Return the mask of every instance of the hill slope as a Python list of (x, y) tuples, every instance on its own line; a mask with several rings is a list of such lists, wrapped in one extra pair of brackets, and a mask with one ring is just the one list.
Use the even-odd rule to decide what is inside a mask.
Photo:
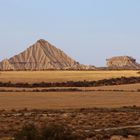
[(129, 56), (116, 56), (118, 57), (113, 57), (109, 59), (107, 59), (107, 67), (110, 69), (140, 69), (140, 64), (139, 64), (135, 61), (137, 60)]
[(52, 45), (48, 42), (42, 39), (40, 40), (38, 40), (38, 41), (23, 52), (10, 58), (11, 59), (6, 59), (1, 62), (0, 63), (0, 70), (50, 70), (48, 69), (58, 70), (75, 69), (75, 70), (88, 69), (94, 69), (94, 67), (92, 66), (88, 66), (80, 64), (65, 54), (64, 52)]

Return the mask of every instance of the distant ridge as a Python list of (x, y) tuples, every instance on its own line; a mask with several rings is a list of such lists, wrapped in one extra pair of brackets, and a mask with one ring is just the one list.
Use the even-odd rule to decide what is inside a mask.
[(130, 69), (135, 70), (136, 69), (140, 69), (140, 64), (138, 64), (134, 58), (129, 56), (117, 56), (107, 59), (107, 68), (110, 69), (128, 69), (129, 70)]
[(95, 67), (93, 66), (88, 66), (80, 64), (68, 56), (62, 51), (43, 39), (40, 39), (34, 44), (28, 48), (24, 51), (19, 54), (14, 56), (9, 59), (6, 59), (0, 62), (0, 70), (78, 70), (91, 69), (95, 69)]

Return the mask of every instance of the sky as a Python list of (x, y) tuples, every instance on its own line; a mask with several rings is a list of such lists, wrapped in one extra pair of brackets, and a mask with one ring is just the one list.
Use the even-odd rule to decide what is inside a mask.
[(140, 62), (140, 0), (22, 0), (1, 0), (0, 3), (0, 60), (10, 57), (24, 50), (28, 47), (33, 44), (39, 39), (44, 39), (48, 41), (52, 44), (61, 49), (70, 56), (77, 61), (84, 64), (89, 64), (99, 66), (105, 66), (105, 60), (110, 57), (115, 56), (127, 55), (132, 56), (137, 59), (138, 62)]

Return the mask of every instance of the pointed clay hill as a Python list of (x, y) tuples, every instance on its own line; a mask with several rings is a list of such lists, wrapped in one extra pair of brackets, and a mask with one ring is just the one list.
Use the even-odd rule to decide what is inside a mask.
[(82, 65), (77, 62), (68, 56), (62, 51), (59, 49), (58, 49), (46, 41), (42, 39), (40, 40), (39, 40), (33, 45), (23, 52), (10, 58), (11, 59), (6, 59), (1, 62), (0, 63), (0, 70), (50, 70), (63, 70), (72, 69), (76, 70), (87, 69), (93, 69), (96, 67), (92, 66), (88, 66)]

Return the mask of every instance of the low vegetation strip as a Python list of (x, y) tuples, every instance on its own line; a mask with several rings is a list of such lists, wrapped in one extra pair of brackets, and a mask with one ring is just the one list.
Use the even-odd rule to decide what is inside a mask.
[[(130, 135), (137, 137), (140, 137), (140, 130), (138, 124), (140, 124), (140, 118), (139, 120), (140, 112), (140, 107), (132, 106), (128, 107), (124, 107), (112, 109), (104, 108), (88, 108), (74, 109), (50, 110), (52, 109), (46, 110), (42, 110), (34, 109), (30, 110), (26, 108), (22, 110), (14, 110), (16, 109), (8, 110), (0, 110), (0, 137), (8, 137), (14, 140), (71, 140), (110, 140), (111, 137), (115, 135), (126, 137)], [(122, 126), (128, 126), (126, 127), (120, 127)], [(128, 127), (132, 125), (134, 127)], [(102, 131), (96, 131), (100, 129)], [(118, 129), (111, 129), (116, 128)]]
[(20, 89), (22, 90), (18, 89), (15, 90), (11, 89), (0, 89), (0, 92), (71, 92), (69, 91), (73, 92), (84, 91), (84, 90), (76, 88), (55, 88), (51, 89)]
[[(140, 136), (140, 134), (139, 130), (135, 129), (135, 127), (130, 127), (134, 129), (132, 129), (125, 127), (121, 129), (108, 129), (106, 133), (104, 132), (107, 130), (101, 130), (100, 133), (94, 130), (92, 133), (93, 134), (85, 135), (86, 136), (79, 134), (79, 135), (74, 133), (69, 127), (63, 124), (59, 124), (51, 123), (52, 124), (48, 124), (41, 128), (37, 128), (36, 126), (32, 124), (24, 126), (21, 131), (17, 132), (14, 136), (14, 140), (48, 140), (52, 139), (50, 140), (102, 140), (100, 139), (106, 140), (110, 140), (112, 136), (117, 135), (115, 136), (120, 136), (124, 138), (128, 138), (131, 134), (131, 139), (132, 137), (134, 138)], [(137, 126), (136, 128), (138, 128)], [(118, 138), (117, 140), (119, 140)]]
[(117, 89), (119, 90), (114, 89), (116, 90), (112, 89), (114, 90), (100, 89), (89, 89), (85, 88), (87, 89), (77, 88), (60, 88), (62, 87), (58, 88), (44, 89), (36, 88), (38, 89), (28, 88), (24, 88), (10, 89), (9, 88), (5, 89), (0, 89), (0, 92), (36, 92), (34, 93), (39, 92), (99, 92), (97, 91), (102, 92), (137, 92), (135, 93), (140, 92), (140, 89), (132, 90), (121, 90)]
[(119, 78), (114, 78), (106, 79), (95, 81), (75, 81), (59, 82), (48, 82), (32, 83), (33, 84), (27, 83), (13, 83), (9, 81), (10, 82), (3, 83), (5, 82), (0, 82), (0, 87), (22, 87), (26, 88), (43, 87), (90, 87), (103, 86), (116, 85), (131, 84), (140, 83), (140, 77), (123, 77)]

